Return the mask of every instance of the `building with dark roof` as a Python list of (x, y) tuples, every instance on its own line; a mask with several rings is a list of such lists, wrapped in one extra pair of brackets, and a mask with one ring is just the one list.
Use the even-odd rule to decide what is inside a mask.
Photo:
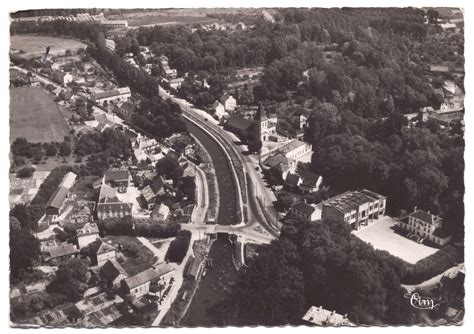
[(104, 174), (104, 183), (112, 187), (118, 188), (120, 189), (124, 188), (126, 189), (128, 187), (129, 181), (130, 176), (128, 170), (107, 170)]
[(300, 184), (301, 183), (301, 179), (299, 175), (295, 173), (288, 173), (284, 181), (284, 188), (288, 190), (293, 192), (297, 191)]
[(93, 242), (88, 245), (89, 251), (89, 257), (91, 260), (91, 265), (100, 267), (104, 265), (108, 260), (112, 259), (116, 260), (116, 250), (114, 246), (110, 244), (99, 238)]
[(122, 280), (130, 277), (123, 267), (114, 259), (109, 259), (100, 269), (99, 274), (101, 278), (109, 288), (120, 288)]
[(299, 185), (299, 189), (303, 194), (312, 193), (318, 191), (322, 182), (322, 177), (319, 175), (309, 172), (302, 172), (300, 175), (301, 179), (301, 183)]
[(296, 219), (303, 222), (313, 222), (317, 220), (321, 219), (321, 209), (317, 205), (313, 204), (308, 204), (305, 200), (297, 203), (292, 206), (289, 211), (289, 217)]
[(49, 217), (50, 224), (56, 222), (58, 217), (61, 213), (66, 199), (69, 193), (70, 189), (73, 185), (77, 176), (77, 175), (69, 171), (63, 178), (61, 182), (56, 190), (50, 198), (47, 203), (45, 207), (45, 215)]
[(398, 223), (398, 227), (408, 232), (409, 232), (408, 237), (412, 237), (416, 236), (418, 240), (428, 240), (440, 246), (446, 245), (452, 239), (452, 234), (447, 230), (443, 224), (443, 219), (438, 216), (422, 210), (418, 210), (416, 206), (413, 212), (408, 215), (408, 219), (403, 219)]
[(59, 246), (50, 248), (45, 252), (47, 254), (44, 258), (46, 262), (58, 263), (65, 259), (71, 258), (76, 256), (78, 252), (77, 248), (73, 245), (68, 243), (64, 243), (60, 245)]
[(202, 272), (204, 268), (204, 260), (202, 259), (198, 259), (193, 256), (191, 256), (187, 265), (185, 272), (185, 276), (192, 278), (194, 280), (196, 280)]
[(328, 218), (349, 223), (354, 229), (358, 229), (362, 225), (368, 225), (369, 221), (376, 219), (385, 214), (386, 204), (386, 197), (365, 189), (360, 191), (349, 191), (334, 197), (323, 202), (322, 209), (322, 219)]
[(61, 85), (64, 85), (73, 81), (73, 78), (71, 74), (69, 73), (57, 70), (52, 72), (52, 80)]
[(251, 134), (254, 130), (254, 123), (253, 121), (243, 117), (239, 115), (231, 115), (227, 121), (224, 125), (225, 126), (223, 127), (239, 136), (242, 140), (246, 140)]

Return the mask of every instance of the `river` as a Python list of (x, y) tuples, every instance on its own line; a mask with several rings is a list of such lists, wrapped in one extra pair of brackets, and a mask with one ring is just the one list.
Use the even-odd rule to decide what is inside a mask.
[[(225, 299), (237, 277), (237, 272), (233, 264), (232, 257), (232, 247), (227, 234), (219, 234), (217, 238), (213, 243), (210, 250), (209, 256), (212, 260), (213, 266), (207, 270), (206, 276), (202, 278), (186, 315), (182, 321), (181, 326), (191, 327), (198, 326), (214, 326), (223, 324), (219, 311), (217, 310), (219, 303)], [(218, 185), (219, 195), (219, 211), (217, 219), (217, 223), (226, 225), (237, 224), (237, 212), (238, 195), (230, 164), (220, 146), (201, 129), (185, 119), (188, 131), (194, 135), (202, 144), (209, 154), (214, 165)]]

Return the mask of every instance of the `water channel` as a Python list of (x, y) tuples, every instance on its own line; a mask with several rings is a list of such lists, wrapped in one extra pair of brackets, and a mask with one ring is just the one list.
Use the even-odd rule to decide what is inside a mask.
[[(228, 234), (219, 234), (216, 241), (212, 245), (209, 255), (212, 260), (213, 266), (207, 270), (206, 276), (202, 278), (195, 295), (186, 315), (180, 325), (185, 326), (210, 326), (223, 325), (220, 313), (216, 309), (221, 301), (223, 301), (230, 290), (231, 285), (236, 281), (237, 273), (232, 261), (232, 248)], [(185, 119), (188, 131), (194, 135), (202, 144), (210, 155), (216, 172), (219, 194), (219, 211), (217, 219), (217, 223), (226, 225), (237, 224), (237, 202), (238, 195), (230, 164), (220, 146), (200, 128)]]

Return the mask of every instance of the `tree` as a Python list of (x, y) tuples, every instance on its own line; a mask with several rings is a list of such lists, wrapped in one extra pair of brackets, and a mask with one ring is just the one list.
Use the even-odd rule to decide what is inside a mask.
[(187, 252), (189, 247), (191, 236), (191, 232), (186, 230), (180, 230), (177, 235), (175, 239), (170, 243), (169, 247), (165, 256), (165, 260), (172, 262), (181, 263)]
[(73, 258), (67, 260), (60, 264), (53, 280), (49, 284), (46, 289), (48, 292), (61, 294), (67, 297), (69, 301), (74, 302), (82, 299), (84, 293), (87, 288), (87, 282), (89, 278), (89, 266), (88, 261), (77, 258)]
[(183, 173), (183, 169), (182, 168), (179, 164), (177, 159), (170, 157), (167, 156), (159, 160), (156, 165), (156, 170), (159, 175), (163, 175), (167, 178), (172, 180), (175, 181), (181, 177)]
[(17, 219), (20, 224), (21, 228), (30, 229), (28, 230), (33, 230), (32, 222), (28, 208), (25, 204), (16, 204), (10, 211), (10, 216), (15, 218), (16, 219)]
[(31, 167), (24, 167), (19, 170), (18, 169), (17, 176), (19, 178), (28, 178), (32, 176), (35, 170), (35, 168)]
[(31, 269), (35, 260), (39, 259), (40, 253), (40, 247), (38, 239), (30, 232), (28, 228), (22, 228), (20, 222), (14, 217), (10, 217), (10, 239), (9, 243), (10, 255), (10, 269), (12, 278), (17, 279), (21, 274), (23, 272)]
[(59, 144), (59, 154), (62, 156), (68, 156), (70, 155), (72, 151), (70, 142), (66, 141), (63, 141), (63, 142)]

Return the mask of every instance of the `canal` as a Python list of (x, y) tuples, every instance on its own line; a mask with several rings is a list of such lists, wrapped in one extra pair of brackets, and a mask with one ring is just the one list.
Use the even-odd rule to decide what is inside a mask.
[[(209, 256), (212, 260), (213, 266), (207, 270), (206, 276), (202, 278), (186, 315), (182, 321), (181, 326), (217, 326), (223, 324), (218, 308), (220, 303), (225, 299), (229, 292), (232, 284), (236, 281), (237, 273), (232, 260), (232, 246), (229, 240), (228, 234), (219, 234), (217, 238), (213, 243), (210, 250)], [(184, 118), (188, 131), (194, 135), (201, 143), (208, 152), (211, 158), (215, 168), (219, 194), (218, 212), (217, 223), (226, 225), (237, 224), (237, 211), (238, 195), (230, 164), (220, 146), (201, 129)]]

